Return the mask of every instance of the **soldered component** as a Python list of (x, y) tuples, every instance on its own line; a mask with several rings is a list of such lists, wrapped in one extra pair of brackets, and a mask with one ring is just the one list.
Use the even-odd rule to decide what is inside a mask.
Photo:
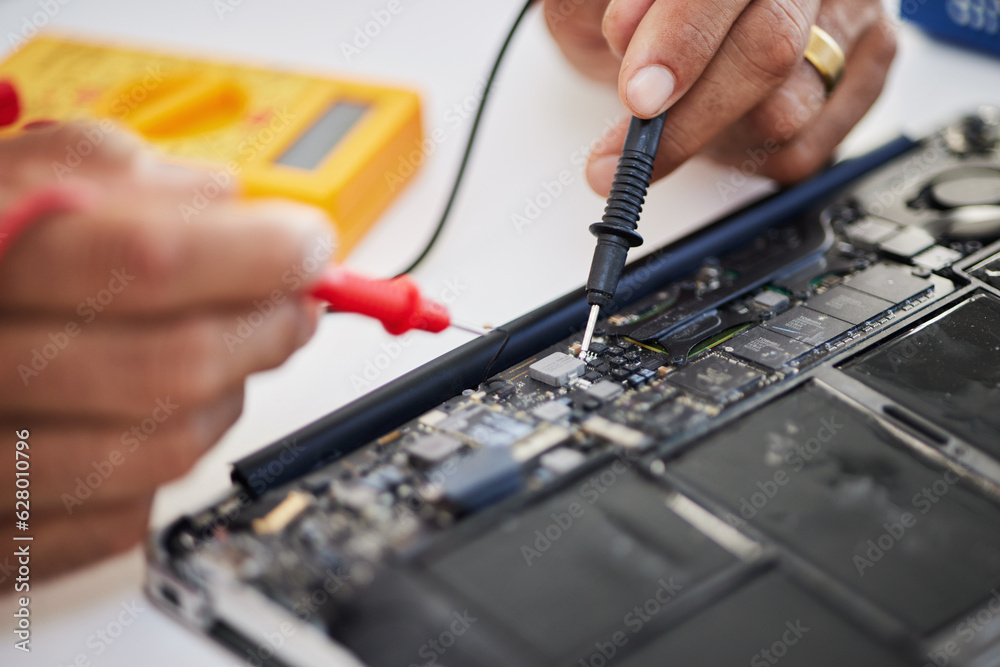
[(514, 445), (512, 449), (513, 457), (520, 462), (524, 462), (534, 458), (563, 443), (573, 435), (572, 431), (562, 426), (556, 425), (549, 425), (539, 429)]
[(580, 465), (586, 460), (586, 456), (579, 451), (563, 447), (559, 447), (543, 455), (540, 460), (542, 467), (557, 475), (563, 474), (570, 471)]
[(419, 467), (428, 467), (439, 464), (452, 455), (459, 451), (464, 445), (461, 441), (444, 434), (437, 433), (419, 437), (404, 448), (407, 453), (412, 464)]
[(545, 421), (557, 421), (571, 414), (572, 408), (563, 401), (557, 400), (553, 400), (542, 404), (536, 407), (531, 411), (534, 416)]
[(490, 447), (506, 447), (532, 431), (532, 425), (518, 420), (482, 405), (474, 404), (450, 415), (437, 425), (438, 430), (445, 431), (470, 443)]
[(839, 285), (813, 297), (808, 302), (809, 308), (853, 324), (860, 324), (874, 318), (895, 305), (890, 302), (843, 285)]
[(644, 433), (627, 426), (613, 422), (603, 417), (595, 415), (583, 422), (582, 428), (587, 432), (626, 448), (638, 449), (647, 446), (651, 441)]
[(755, 304), (767, 310), (778, 312), (787, 308), (790, 300), (788, 296), (780, 292), (773, 290), (763, 290), (753, 298)]
[(737, 392), (743, 391), (756, 384), (762, 377), (762, 373), (719, 355), (709, 355), (691, 363), (668, 376), (669, 382), (696, 395), (717, 402), (722, 402)]
[(453, 474), (446, 476), (441, 488), (442, 498), (452, 506), (463, 511), (474, 511), (503, 499), (521, 488), (523, 481), (519, 464), (507, 447), (492, 447), (475, 451), (459, 461)]
[(418, 418), (419, 423), (429, 427), (435, 426), (448, 417), (448, 414), (441, 410), (435, 409), (429, 411)]
[(873, 248), (881, 241), (896, 233), (901, 227), (897, 224), (886, 219), (869, 216), (847, 225), (845, 232), (848, 238), (854, 243), (864, 248)]
[(935, 241), (934, 237), (923, 228), (912, 226), (907, 226), (897, 233), (878, 243), (878, 250), (902, 259), (909, 259), (934, 245)]
[(852, 328), (850, 323), (800, 305), (767, 322), (763, 326), (778, 333), (815, 347), (820, 345), (839, 336)]
[(623, 393), (623, 389), (620, 384), (610, 381), (602, 380), (586, 390), (588, 395), (603, 402), (608, 401)]
[(252, 519), (252, 529), (259, 534), (277, 534), (284, 530), (288, 525), (308, 508), (311, 502), (310, 497), (305, 494), (295, 491), (290, 491), (283, 501), (282, 501), (263, 517)]
[(555, 352), (529, 366), (529, 377), (549, 385), (558, 387), (565, 386), (571, 379), (582, 376), (586, 371), (587, 365), (585, 361), (562, 352)]
[(762, 327), (757, 327), (752, 330), (736, 336), (725, 349), (732, 354), (775, 370), (804, 355), (814, 348), (796, 340), (770, 331)]
[(947, 247), (936, 245), (911, 258), (914, 265), (921, 266), (931, 270), (936, 271), (948, 266), (963, 257), (962, 253)]
[(855, 289), (895, 303), (899, 303), (915, 297), (928, 290), (933, 288), (933, 283), (930, 279), (913, 275), (912, 271), (900, 266), (892, 266), (884, 264), (877, 264), (845, 280), (845, 284)]

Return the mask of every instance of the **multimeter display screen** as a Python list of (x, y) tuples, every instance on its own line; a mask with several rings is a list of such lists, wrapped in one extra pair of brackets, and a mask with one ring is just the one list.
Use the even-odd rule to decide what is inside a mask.
[(348, 102), (338, 102), (332, 106), (280, 156), (275, 160), (277, 164), (308, 170), (314, 170), (364, 114), (369, 109), (367, 105)]

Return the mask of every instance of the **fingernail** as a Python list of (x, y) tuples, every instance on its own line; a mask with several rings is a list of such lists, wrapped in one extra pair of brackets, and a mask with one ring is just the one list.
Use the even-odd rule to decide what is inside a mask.
[(675, 80), (673, 74), (663, 66), (648, 66), (641, 69), (632, 76), (627, 85), (626, 92), (626, 101), (628, 105), (635, 114), (646, 117), (652, 117), (662, 112), (665, 108), (675, 86)]
[(618, 157), (615, 155), (607, 155), (595, 159), (588, 163), (586, 171), (586, 177), (592, 189), (602, 196), (607, 196), (611, 187), (618, 162)]

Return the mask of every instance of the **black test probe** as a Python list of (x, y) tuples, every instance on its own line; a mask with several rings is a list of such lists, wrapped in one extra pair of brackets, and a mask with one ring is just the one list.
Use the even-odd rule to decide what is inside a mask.
[(647, 189), (650, 183), (654, 162), (667, 111), (651, 119), (632, 118), (627, 133), (602, 220), (589, 226), (591, 233), (597, 236), (597, 243), (586, 288), (588, 303), (591, 307), (579, 357), (584, 360), (588, 355), (600, 309), (611, 304), (626, 261), (629, 248), (641, 245), (643, 240), (636, 230)]

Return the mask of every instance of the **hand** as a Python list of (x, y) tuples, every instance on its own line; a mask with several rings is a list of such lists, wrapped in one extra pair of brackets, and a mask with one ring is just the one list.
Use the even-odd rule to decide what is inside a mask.
[[(14, 239), (0, 265), (0, 536), (11, 545), (11, 534), (31, 535), (32, 576), (46, 575), (130, 548), (144, 537), (155, 487), (185, 473), (240, 415), (246, 375), (276, 366), (310, 338), (317, 326), (318, 306), (301, 292), (333, 252), (329, 227), (318, 210), (292, 204), (239, 202), (224, 176), (161, 164), (129, 134), (109, 126), (71, 124), (28, 133), (0, 143), (0, 212), (33, 188), (58, 182), (90, 192), (92, 203), (83, 211), (52, 214)], [(29, 466), (30, 516), (27, 532), (15, 531), (15, 465)], [(29, 443), (16, 460), (17, 440)]]
[[(577, 68), (595, 79), (617, 81), (621, 99), (632, 114), (649, 119), (670, 107), (655, 166), (654, 179), (665, 176), (695, 154), (704, 153), (724, 163), (790, 184), (815, 172), (826, 164), (836, 146), (872, 105), (882, 88), (895, 51), (895, 35), (878, 0), (543, 0), (547, 25), (564, 53)], [(821, 76), (803, 57), (813, 23), (834, 37), (847, 57), (843, 78), (828, 97)], [(586, 177), (597, 192), (608, 193), (628, 124), (623, 121), (589, 160)]]

